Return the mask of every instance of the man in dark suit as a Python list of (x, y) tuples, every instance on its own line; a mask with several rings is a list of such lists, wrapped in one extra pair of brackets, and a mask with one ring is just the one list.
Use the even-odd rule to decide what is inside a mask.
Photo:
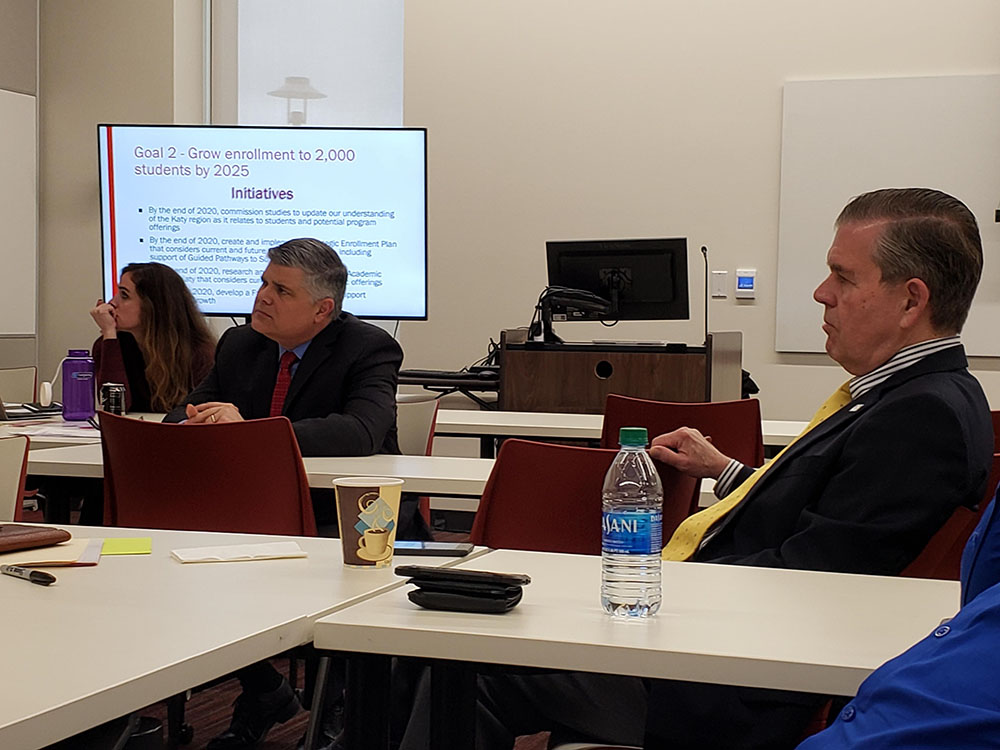
[[(338, 309), (317, 323), (318, 330), (306, 341), (290, 347), (295, 340), (311, 330), (290, 338), (272, 338), (263, 323), (277, 320), (268, 316), (266, 300), (279, 294), (267, 289), (274, 277), (303, 274), (299, 269), (272, 265), (266, 271), (250, 325), (227, 329), (219, 342), (215, 366), (183, 403), (168, 415), (167, 420), (206, 423), (268, 417), (281, 353), (308, 345), (292, 370), (293, 374), (280, 414), (289, 418), (303, 456), (344, 456), (399, 452), (396, 436), (395, 389), (402, 352), (397, 342), (386, 332)], [(279, 314), (271, 307), (270, 314)]]
[[(821, 418), (765, 469), (754, 470), (724, 456), (699, 432), (688, 427), (655, 438), (650, 455), (694, 476), (716, 478), (721, 509), (731, 497), (733, 508), (715, 518), (711, 508), (684, 521), (664, 551), (665, 559), (878, 574), (899, 574), (959, 505), (976, 505), (983, 497), (992, 449), (992, 430), (988, 404), (979, 384), (969, 372), (959, 337), (982, 271), (982, 245), (975, 217), (961, 201), (932, 189), (879, 190), (857, 197), (842, 211), (827, 259), (830, 273), (813, 294), (823, 306), (827, 353), (853, 376), (828, 403)], [(561, 737), (638, 745), (650, 748), (792, 748), (822, 698), (816, 696), (670, 681), (645, 682), (624, 677), (554, 674), (524, 677), (500, 675), (481, 678), (479, 748), (509, 748), (514, 735), (552, 729)], [(403, 748), (424, 747), (419, 721)]]
[(294, 239), (269, 251), (270, 263), (263, 273), (250, 324), (230, 329), (220, 339), (213, 369), (180, 406), (168, 414), (165, 421), (184, 421), (191, 424), (233, 421), (270, 416), (274, 387), (279, 374), (279, 358), (289, 350), (296, 355), (285, 398), (277, 411), (291, 420), (303, 456), (370, 455), (378, 452), (398, 453), (395, 422), (395, 392), (402, 351), (391, 335), (340, 310), (348, 273), (335, 251), (315, 239)]
[[(250, 325), (229, 329), (219, 341), (214, 366), (203, 382), (164, 420), (197, 425), (283, 415), (289, 417), (303, 456), (343, 456), (397, 453), (395, 389), (403, 354), (397, 342), (387, 333), (341, 310), (348, 273), (334, 249), (315, 239), (295, 239), (268, 250), (269, 264), (261, 276)], [(208, 743), (212, 750), (254, 747), (276, 721), (288, 720), (301, 706), (287, 681), (265, 661), (239, 671), (244, 693), (238, 698), (230, 730)], [(332, 490), (313, 490), (313, 503), (319, 532), (336, 530), (336, 509)], [(419, 518), (412, 500), (400, 508), (400, 534)]]
[[(973, 506), (983, 498), (992, 449), (989, 408), (978, 382), (969, 372), (959, 338), (982, 269), (981, 243), (974, 217), (962, 203), (933, 190), (887, 190), (859, 196), (842, 211), (827, 261), (831, 272), (813, 294), (823, 306), (827, 353), (851, 374), (849, 402), (788, 447), (736, 505), (707, 535), (690, 559), (709, 562), (890, 575), (901, 573), (959, 505)], [(661, 681), (653, 684), (649, 704), (673, 708), (652, 714), (647, 724), (646, 745), (679, 747), (710, 741), (737, 747), (778, 747), (792, 745), (821, 699), (797, 694)], [(722, 455), (696, 430), (682, 429), (655, 439), (651, 455), (697, 476), (717, 476), (720, 497), (734, 491), (755, 472)], [(726, 707), (727, 721), (707, 734), (705, 725), (711, 705)], [(679, 720), (679, 714), (695, 704), (697, 715)]]
[[(263, 273), (250, 324), (229, 329), (220, 340), (213, 369), (180, 406), (168, 414), (165, 421), (205, 424), (282, 415), (289, 417), (303, 456), (358, 456), (379, 453), (397, 454), (395, 391), (403, 351), (387, 332), (361, 321), (341, 309), (348, 272), (334, 250), (315, 239), (295, 239), (269, 250), (270, 263)], [(318, 527), (332, 531), (337, 521), (331, 491), (312, 492)], [(275, 400), (275, 389), (285, 369), (284, 400)], [(287, 368), (279, 364), (283, 357)]]
[[(735, 508), (711, 528), (694, 555), (676, 557), (668, 544), (664, 557), (739, 564), (895, 575), (912, 560), (958, 505), (974, 505), (981, 499), (989, 467), (991, 423), (987, 404), (978, 381), (970, 374), (959, 338), (981, 272), (982, 250), (975, 218), (961, 202), (931, 190), (882, 190), (855, 198), (842, 212), (828, 257), (829, 274), (813, 294), (823, 307), (827, 351), (850, 375), (842, 407), (800, 437), (764, 472)], [(725, 456), (695, 430), (684, 428), (654, 439), (650, 455), (691, 475), (717, 478), (717, 495), (726, 497), (756, 472)]]

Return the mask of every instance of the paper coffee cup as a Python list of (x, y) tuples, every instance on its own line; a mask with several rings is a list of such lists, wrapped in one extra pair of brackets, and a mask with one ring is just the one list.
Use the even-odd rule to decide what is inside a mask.
[(391, 565), (398, 522), (398, 516), (403, 480), (396, 478), (364, 477), (348, 477), (333, 480), (336, 496), (337, 512), (342, 544), (344, 564), (350, 567), (360, 567), (371, 568)]

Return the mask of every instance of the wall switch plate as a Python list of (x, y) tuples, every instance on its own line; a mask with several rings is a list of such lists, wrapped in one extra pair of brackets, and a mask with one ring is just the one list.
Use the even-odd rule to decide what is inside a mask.
[(739, 299), (754, 299), (756, 295), (756, 269), (736, 269), (736, 286), (735, 297)]
[(711, 298), (726, 298), (728, 295), (727, 285), (728, 287), (728, 272), (724, 270), (711, 272)]

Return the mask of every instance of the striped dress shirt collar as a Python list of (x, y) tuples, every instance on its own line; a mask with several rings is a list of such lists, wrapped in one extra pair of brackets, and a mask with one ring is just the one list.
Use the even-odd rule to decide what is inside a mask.
[(868, 373), (856, 377), (849, 381), (848, 385), (853, 401), (862, 396), (875, 387), (883, 383), (894, 374), (915, 364), (930, 355), (951, 348), (962, 345), (958, 335), (946, 337), (924, 341), (901, 349), (884, 363)]
[[(961, 345), (960, 336), (955, 335), (926, 341), (903, 348), (881, 365), (870, 372), (852, 379), (847, 385), (854, 401), (884, 382), (894, 374), (911, 366), (932, 354)], [(735, 488), (737, 479), (745, 465), (733, 458), (717, 479), (714, 491), (717, 497), (724, 497)]]

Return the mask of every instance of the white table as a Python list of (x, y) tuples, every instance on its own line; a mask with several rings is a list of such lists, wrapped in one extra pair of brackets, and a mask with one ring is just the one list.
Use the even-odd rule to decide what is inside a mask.
[[(0, 601), (4, 602), (0, 623), (5, 688), (0, 706), (0, 746), (7, 750), (36, 749), (298, 645), (311, 642), (313, 620), (403, 583), (389, 568), (365, 570), (343, 568), (340, 539), (294, 538), (308, 553), (308, 558), (251, 562), (183, 565), (169, 558), (171, 548), (268, 541), (290, 537), (81, 527), (71, 528), (75, 537), (152, 536), (152, 555), (104, 557), (97, 567), (52, 569), (59, 581), (48, 588), (0, 575)], [(421, 565), (455, 564), (456, 558), (420, 558)], [(396, 558), (396, 564), (413, 563), (417, 558)]]
[[(403, 478), (405, 491), (444, 497), (432, 499), (432, 508), (475, 512), (494, 463), (494, 459), (426, 456), (376, 455), (363, 457), (310, 457), (303, 459), (311, 488), (330, 488), (334, 478), (350, 476), (385, 476)], [(103, 478), (103, 458), (100, 444), (91, 444), (36, 450), (29, 452), (28, 473), (33, 475), (90, 478)], [(713, 492), (714, 480), (702, 480), (701, 505), (708, 505), (716, 500)]]
[[(438, 413), (434, 434), (444, 437), (478, 437), (491, 440), (501, 437), (589, 440), (600, 440), (604, 415), (590, 414), (441, 409)], [(786, 445), (805, 429), (807, 422), (795, 421), (762, 420), (764, 445), (779, 447)]]
[(25, 435), (29, 437), (29, 449), (33, 450), (54, 447), (92, 444), (100, 442), (100, 433), (86, 422), (67, 422), (59, 418), (39, 420), (7, 422), (0, 423), (0, 437), (15, 435)]
[[(438, 413), (434, 435), (445, 437), (478, 437), (492, 440), (498, 437), (514, 437), (534, 439), (600, 440), (604, 415), (587, 414), (441, 409)], [(67, 422), (59, 418), (46, 420), (0, 423), (0, 437), (10, 434), (27, 434), (31, 439), (31, 449), (96, 443), (100, 441), (99, 433), (84, 422)], [(762, 420), (764, 445), (778, 447), (786, 445), (804, 429), (807, 423), (800, 421)], [(150, 421), (162, 421), (164, 414), (134, 413), (127, 416)], [(36, 434), (40, 432), (58, 432), (58, 434)]]
[[(422, 456), (376, 455), (361, 457), (312, 457), (303, 459), (311, 487), (330, 488), (334, 478), (349, 476), (389, 476), (405, 479), (405, 491), (429, 494), (480, 496), (494, 463), (493, 459)], [(28, 472), (35, 475), (92, 478), (103, 478), (103, 458), (100, 444), (93, 444), (37, 450), (29, 453)]]
[(350, 476), (385, 476), (405, 479), (404, 491), (423, 494), (453, 495), (477, 498), (476, 506), (494, 465), (494, 459), (431, 456), (376, 455), (363, 457), (311, 457), (303, 459), (311, 487), (331, 487), (333, 478)]
[[(27, 435), (29, 439), (29, 450), (48, 448), (100, 443), (100, 433), (85, 421), (67, 421), (58, 416), (49, 419), (0, 422), (0, 437), (11, 435)], [(161, 422), (165, 415), (161, 413), (129, 413), (129, 417), (147, 421)]]
[(623, 621), (607, 616), (599, 606), (600, 558), (512, 551), (498, 551), (462, 566), (531, 575), (520, 606), (502, 616), (439, 612), (420, 609), (406, 599), (406, 589), (393, 590), (317, 621), (313, 641), (318, 648), (459, 662), (475, 662), (596, 672), (853, 696), (860, 682), (873, 670), (932, 631), (941, 620), (956, 613), (959, 603), (958, 582), (836, 574), (691, 563), (663, 563), (664, 604), (659, 614), (645, 621)]
[(506, 437), (593, 440), (598, 440), (601, 436), (604, 415), (597, 414), (555, 413), (478, 410), (439, 409), (435, 427), (435, 435), (473, 437)]
[(788, 444), (805, 430), (808, 425), (808, 421), (794, 420), (762, 420), (763, 441), (766, 447), (782, 447)]

